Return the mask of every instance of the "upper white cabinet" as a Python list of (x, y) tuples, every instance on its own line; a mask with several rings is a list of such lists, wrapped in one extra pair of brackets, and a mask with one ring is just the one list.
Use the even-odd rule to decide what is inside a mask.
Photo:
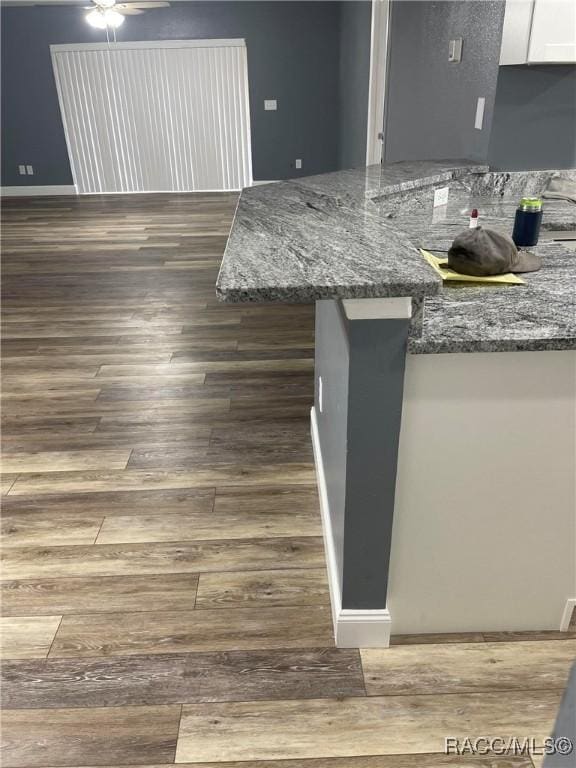
[(501, 65), (558, 63), (576, 63), (576, 0), (506, 0), (506, 5), (500, 61)]

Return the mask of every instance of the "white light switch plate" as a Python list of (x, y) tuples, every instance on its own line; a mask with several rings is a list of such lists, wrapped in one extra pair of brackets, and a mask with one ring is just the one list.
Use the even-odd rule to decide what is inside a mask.
[(483, 126), (484, 111), (485, 105), (485, 97), (479, 97), (477, 101), (476, 113), (475, 118), (475, 123), (474, 125), (477, 130), (482, 130)]
[(268, 100), (264, 100), (264, 107), (265, 111), (276, 111), (277, 109), (277, 100), (273, 99), (266, 99)]
[(449, 187), (446, 187), (435, 190), (434, 195), (433, 207), (445, 206), (448, 202), (449, 191)]
[(27, 165), (26, 168), (27, 175), (34, 175), (33, 165)]
[(448, 58), (449, 62), (457, 63), (461, 61), (462, 57), (462, 38), (457, 38), (449, 41), (449, 56)]
[(295, 168), (297, 169), (301, 169), (302, 167), (302, 160), (299, 158), (298, 157), (295, 161)]
[(26, 166), (22, 164), (18, 166), (20, 176), (21, 175), (26, 175)]

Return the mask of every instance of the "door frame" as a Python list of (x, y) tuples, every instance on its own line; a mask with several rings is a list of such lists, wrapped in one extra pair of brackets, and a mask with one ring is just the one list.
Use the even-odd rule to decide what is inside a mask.
[(380, 164), (383, 160), (385, 133), (384, 113), (385, 109), (389, 45), (391, 0), (372, 0), (371, 40), (367, 129), (366, 152), (366, 165)]

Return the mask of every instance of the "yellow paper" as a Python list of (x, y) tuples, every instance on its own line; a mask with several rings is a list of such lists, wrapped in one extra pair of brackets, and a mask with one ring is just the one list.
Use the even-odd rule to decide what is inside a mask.
[(421, 253), (426, 260), (438, 274), (442, 277), (443, 281), (450, 282), (466, 282), (496, 284), (526, 284), (523, 279), (512, 273), (482, 277), (472, 276), (461, 274), (449, 268), (441, 266), (448, 263), (448, 258), (440, 258), (428, 251), (423, 249), (419, 249)]

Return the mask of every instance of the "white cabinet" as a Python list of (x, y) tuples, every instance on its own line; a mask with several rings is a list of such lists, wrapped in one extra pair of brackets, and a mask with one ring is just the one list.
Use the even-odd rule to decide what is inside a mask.
[(576, 63), (576, 0), (506, 0), (506, 7), (500, 61), (500, 65), (553, 63)]
[(528, 63), (546, 62), (556, 63), (576, 62), (576, 0), (535, 0), (532, 18), (531, 32), (528, 49)]

